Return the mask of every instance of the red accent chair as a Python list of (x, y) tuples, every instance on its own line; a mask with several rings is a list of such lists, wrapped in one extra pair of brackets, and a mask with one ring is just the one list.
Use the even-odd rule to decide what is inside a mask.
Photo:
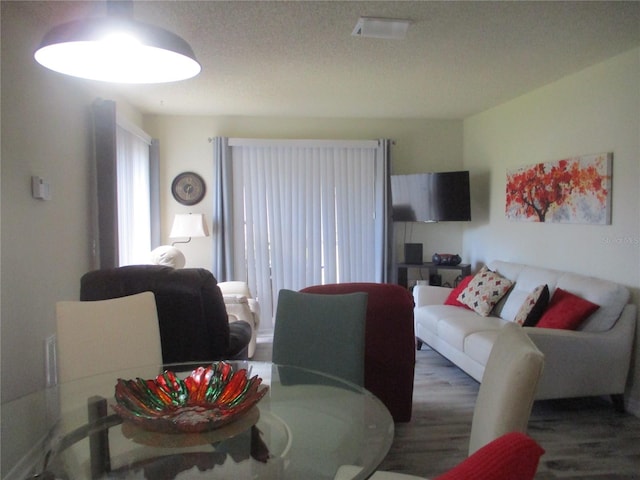
[(388, 408), (395, 422), (407, 422), (411, 420), (415, 364), (415, 344), (413, 312), (414, 302), (411, 293), (403, 287), (395, 284), (371, 283), (343, 283), (311, 286), (301, 290), (302, 292), (324, 294), (342, 294), (358, 292), (368, 292), (368, 299), (365, 332), (365, 388), (378, 397)]

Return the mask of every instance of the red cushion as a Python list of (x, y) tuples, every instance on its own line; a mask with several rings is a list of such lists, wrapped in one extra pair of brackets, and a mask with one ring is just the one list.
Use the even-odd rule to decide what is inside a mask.
[(533, 439), (522, 433), (514, 432), (504, 435), (486, 445), (451, 470), (433, 480), (529, 480), (534, 478), (540, 458), (545, 451)]
[(599, 308), (598, 305), (559, 288), (557, 288), (553, 295), (545, 312), (540, 319), (536, 326), (542, 328), (566, 329), (573, 330), (577, 328), (585, 319)]
[(458, 301), (457, 299), (459, 295), (468, 285), (473, 278), (473, 275), (470, 275), (463, 278), (459, 283), (452, 291), (447, 298), (444, 303), (445, 305), (449, 305), (462, 307), (470, 309), (468, 306)]

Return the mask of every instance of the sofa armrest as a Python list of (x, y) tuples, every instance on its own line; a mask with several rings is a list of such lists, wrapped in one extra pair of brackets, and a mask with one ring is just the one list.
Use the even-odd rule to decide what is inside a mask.
[(237, 320), (229, 323), (229, 347), (226, 354), (226, 358), (233, 360), (247, 360), (249, 357), (248, 349), (252, 334), (252, 330), (251, 326), (248, 322), (241, 320)]
[(439, 305), (443, 304), (453, 289), (451, 288), (438, 286), (424, 285), (416, 285), (413, 290), (413, 294), (415, 306), (418, 307), (428, 305)]
[(524, 327), (530, 338), (545, 355), (545, 369), (538, 388), (536, 399), (558, 398), (575, 396), (617, 394), (624, 392), (631, 361), (632, 346), (636, 324), (636, 307), (632, 304), (627, 304), (616, 324), (610, 330), (603, 332), (594, 332), (576, 331), (530, 327)]

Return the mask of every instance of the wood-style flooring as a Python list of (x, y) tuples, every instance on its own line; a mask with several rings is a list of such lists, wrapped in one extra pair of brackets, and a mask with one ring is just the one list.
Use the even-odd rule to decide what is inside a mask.
[[(535, 401), (529, 425), (529, 435), (538, 441), (545, 450), (535, 480), (577, 479), (588, 480), (621, 480), (640, 479), (640, 419), (630, 414), (617, 413), (607, 399), (599, 398)], [(479, 385), (451, 363), (425, 346), (417, 353), (412, 422), (396, 424), (394, 443), (379, 469), (412, 474), (428, 478), (433, 478), (453, 467), (466, 458), (473, 409)], [(258, 346), (254, 360), (271, 361), (271, 343), (263, 338)]]

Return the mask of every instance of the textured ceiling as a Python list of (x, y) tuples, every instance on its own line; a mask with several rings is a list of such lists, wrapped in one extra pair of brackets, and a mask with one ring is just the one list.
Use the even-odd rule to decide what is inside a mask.
[[(352, 117), (414, 117), (459, 119), (477, 113), (640, 45), (640, 2), (480, 1), (365, 1), (226, 1), (147, 1), (134, 3), (134, 18), (172, 30), (190, 43), (204, 69), (196, 79), (165, 85), (116, 87), (119, 91), (144, 112), (163, 114)], [(406, 18), (413, 22), (404, 41), (356, 38), (350, 35), (360, 16)], [(51, 25), (104, 9), (102, 2), (49, 2), (41, 7)]]

